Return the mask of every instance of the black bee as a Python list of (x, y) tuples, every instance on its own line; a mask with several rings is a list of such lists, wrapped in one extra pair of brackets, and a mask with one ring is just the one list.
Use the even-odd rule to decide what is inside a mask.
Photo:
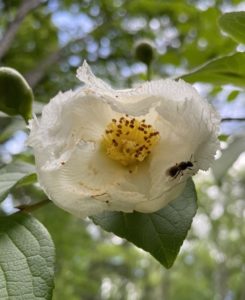
[(187, 169), (192, 170), (193, 164), (191, 161), (183, 161), (179, 163), (177, 163), (172, 167), (171, 167), (166, 171), (167, 175), (168, 175), (173, 178), (176, 179), (179, 175), (183, 176), (184, 173), (182, 172), (185, 171)]

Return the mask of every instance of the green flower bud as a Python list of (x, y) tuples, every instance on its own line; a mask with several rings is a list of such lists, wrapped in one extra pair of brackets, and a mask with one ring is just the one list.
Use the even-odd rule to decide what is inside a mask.
[(146, 65), (150, 65), (154, 57), (154, 44), (149, 40), (141, 40), (137, 42), (135, 46), (135, 55), (138, 60), (146, 64)]
[(26, 122), (32, 117), (32, 111), (33, 93), (31, 88), (27, 82), (24, 78), (19, 72), (14, 69), (6, 67), (0, 67), (0, 110), (7, 114), (11, 116), (20, 115), (24, 118)]

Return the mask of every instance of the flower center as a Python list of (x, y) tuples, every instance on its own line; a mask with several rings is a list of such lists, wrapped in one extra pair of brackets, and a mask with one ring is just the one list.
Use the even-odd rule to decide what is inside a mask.
[(156, 145), (160, 138), (159, 132), (155, 130), (152, 126), (145, 123), (145, 120), (139, 120), (135, 118), (128, 117), (128, 115), (124, 116), (126, 117), (122, 117), (118, 120), (114, 119), (107, 125), (102, 141), (102, 145), (105, 149), (108, 156), (112, 159), (118, 161), (123, 165), (126, 166), (134, 164), (138, 162), (142, 162), (151, 152), (152, 148)]

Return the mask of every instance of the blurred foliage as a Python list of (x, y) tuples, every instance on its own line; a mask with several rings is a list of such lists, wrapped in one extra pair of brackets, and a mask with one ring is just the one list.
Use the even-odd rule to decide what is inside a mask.
[[(196, 1), (192, 0), (140, 0), (136, 1), (124, 0), (60, 0), (49, 0), (44, 2), (25, 17), (19, 28), (10, 48), (2, 58), (1, 65), (14, 68), (23, 74), (34, 90), (36, 101), (47, 102), (60, 90), (65, 90), (75, 87), (79, 84), (74, 75), (77, 67), (86, 59), (96, 74), (116, 87), (129, 87), (136, 82), (145, 79), (146, 65), (135, 61), (133, 47), (139, 39), (149, 39), (156, 45), (156, 55), (152, 67), (154, 77), (179, 76), (194, 70), (211, 60), (230, 55), (243, 48), (221, 32), (217, 21), (224, 11), (238, 10), (243, 1), (237, 0)], [(56, 245), (57, 258), (55, 300), (94, 300), (98, 299), (123, 300), (146, 300), (151, 299), (176, 300), (245, 299), (245, 249), (244, 196), (245, 176), (244, 169), (233, 166), (223, 177), (222, 184), (218, 187), (209, 175), (203, 179), (196, 179), (199, 199), (199, 212), (175, 265), (171, 270), (165, 270), (147, 254), (123, 240), (102, 231), (89, 220), (79, 220), (50, 204), (33, 213), (48, 229)], [(11, 119), (4, 114), (0, 114), (0, 166), (13, 160), (15, 156), (30, 163), (33, 159), (31, 155), (23, 146), (18, 151), (19, 136), (25, 129), (24, 121), (17, 117)], [(206, 88), (205, 93), (209, 100), (222, 99), (216, 106), (222, 111), (223, 105), (227, 100), (228, 110), (232, 114), (231, 104), (242, 103), (245, 91), (235, 88), (225, 92), (221, 85), (228, 83), (229, 79), (225, 82), (218, 81)], [(34, 185), (32, 186), (20, 186), (4, 201), (5, 209), (10, 202), (15, 206), (37, 202), (47, 197)], [(22, 1), (18, 0), (0, 0), (0, 39), (9, 28)], [(41, 103), (35, 103), (34, 110), (40, 114)], [(226, 133), (222, 131), (221, 137), (227, 137)], [(238, 108), (244, 112), (242, 104)], [(241, 61), (237, 61), (237, 65), (241, 66)]]
[[(40, 79), (34, 90), (37, 99), (45, 102), (49, 100), (50, 95), (54, 95), (61, 89), (66, 90), (78, 84), (73, 75), (76, 69), (81, 63), (85, 59), (91, 64), (96, 74), (119, 87), (130, 85), (135, 79), (139, 80), (145, 69), (144, 63), (136, 63), (132, 49), (135, 42), (142, 38), (150, 38), (156, 45), (158, 55), (153, 66), (154, 73), (159, 76), (178, 75), (184, 71), (190, 70), (214, 58), (232, 53), (236, 50), (237, 44), (221, 33), (217, 21), (221, 14), (221, 8), (233, 4), (228, 1), (216, 1), (216, 6), (200, 1), (184, 1), (176, 0), (172, 1), (150, 0), (129, 1), (125, 0), (79, 1), (58, 1), (50, 0), (27, 16), (21, 26), (11, 48), (2, 60), (3, 64), (13, 67), (28, 77), (38, 70), (42, 72), (45, 62), (53, 53), (58, 53), (57, 64), (50, 64)], [(2, 9), (3, 15), (9, 16), (11, 9), (16, 10), (14, 3), (10, 8), (3, 0)], [(0, 27), (6, 28), (6, 17), (0, 19)]]

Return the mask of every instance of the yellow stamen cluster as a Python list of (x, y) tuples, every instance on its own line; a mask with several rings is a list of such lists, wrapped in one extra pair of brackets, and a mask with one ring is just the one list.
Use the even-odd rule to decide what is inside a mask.
[(135, 118), (132, 118), (127, 115), (125, 117), (121, 117), (119, 120), (113, 119), (107, 126), (102, 141), (102, 147), (105, 149), (107, 154), (110, 158), (119, 162), (123, 165), (126, 166), (134, 164), (138, 162), (142, 162), (151, 152), (152, 148), (156, 145), (160, 138), (159, 132), (154, 130), (152, 126), (145, 123), (145, 120), (139, 120)]

